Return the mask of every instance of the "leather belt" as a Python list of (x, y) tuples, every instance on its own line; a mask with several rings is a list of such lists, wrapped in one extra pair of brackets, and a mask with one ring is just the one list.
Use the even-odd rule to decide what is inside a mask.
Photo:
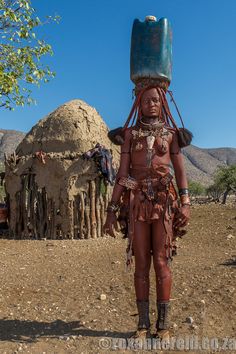
[(158, 177), (159, 178), (151, 178), (149, 177), (141, 180), (137, 180), (134, 178), (129, 176), (127, 177), (120, 177), (118, 181), (118, 184), (132, 190), (142, 189), (144, 188), (148, 190), (152, 187), (156, 187), (160, 190), (165, 190), (168, 185), (169, 185), (173, 178), (173, 176), (169, 173), (166, 174), (166, 175)]

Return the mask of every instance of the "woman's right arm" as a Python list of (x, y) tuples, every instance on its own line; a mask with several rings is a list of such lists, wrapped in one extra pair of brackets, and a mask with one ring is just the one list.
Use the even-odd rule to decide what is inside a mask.
[(112, 195), (110, 203), (110, 207), (108, 207), (107, 216), (106, 221), (103, 228), (105, 233), (109, 234), (113, 237), (115, 237), (114, 231), (113, 230), (113, 226), (118, 232), (117, 217), (116, 219), (115, 209), (117, 205), (118, 205), (122, 194), (125, 188), (125, 187), (120, 185), (118, 182), (121, 177), (128, 177), (129, 173), (130, 165), (130, 155), (131, 137), (130, 128), (125, 131), (125, 140), (123, 145), (121, 146), (120, 163), (119, 169), (116, 178), (115, 186), (114, 186)]
[(119, 203), (120, 199), (121, 196), (125, 188), (125, 187), (118, 184), (119, 179), (122, 177), (128, 177), (129, 173), (130, 165), (130, 129), (125, 130), (125, 140), (123, 145), (121, 145), (120, 163), (118, 172), (116, 178), (116, 180), (111, 199), (111, 202), (115, 204)]

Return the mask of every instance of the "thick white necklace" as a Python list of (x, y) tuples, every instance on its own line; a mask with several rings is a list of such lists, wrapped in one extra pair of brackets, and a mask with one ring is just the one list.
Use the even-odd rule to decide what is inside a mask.
[(159, 121), (159, 120), (156, 122), (152, 123), (148, 123), (144, 122), (142, 118), (144, 117), (141, 117), (140, 119), (140, 123), (145, 126), (148, 127), (160, 127), (164, 125), (164, 122)]

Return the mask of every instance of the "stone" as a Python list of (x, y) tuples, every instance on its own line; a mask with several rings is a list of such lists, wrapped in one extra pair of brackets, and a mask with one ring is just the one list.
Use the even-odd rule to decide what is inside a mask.
[(226, 230), (227, 229), (228, 230), (233, 230), (234, 229), (231, 225), (227, 226)]
[(105, 294), (101, 294), (99, 297), (100, 300), (106, 300), (106, 295)]
[(175, 323), (174, 322), (172, 326), (175, 331), (178, 327), (179, 326)]
[(190, 328), (191, 326), (191, 329), (196, 330), (198, 329), (198, 326), (194, 324), (191, 324)]
[(231, 293), (233, 293), (235, 290), (235, 288), (233, 287), (231, 287), (227, 290)]
[(194, 320), (193, 318), (189, 316), (189, 317), (186, 318), (186, 322), (190, 324), (191, 324), (195, 321)]

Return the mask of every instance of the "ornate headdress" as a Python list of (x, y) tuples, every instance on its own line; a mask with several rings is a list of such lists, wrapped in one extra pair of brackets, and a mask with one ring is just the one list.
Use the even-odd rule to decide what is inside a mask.
[[(192, 133), (185, 128), (180, 113), (173, 97), (172, 93), (168, 88), (171, 80), (172, 58), (172, 33), (170, 23), (166, 18), (161, 18), (158, 22), (154, 16), (147, 16), (144, 23), (136, 19), (133, 24), (131, 44), (131, 79), (135, 85), (134, 91), (135, 95), (135, 99), (129, 115), (124, 126), (111, 130), (108, 134), (111, 141), (118, 145), (124, 144), (124, 133), (131, 121), (131, 126), (133, 126), (141, 116), (141, 98), (144, 92), (152, 88), (156, 88), (160, 97), (161, 107), (161, 113), (166, 125), (175, 129), (178, 133), (180, 148), (190, 144), (192, 139)], [(166, 97), (166, 93), (170, 94), (170, 99), (174, 104), (180, 118), (182, 124), (182, 128), (178, 128), (169, 108), (168, 102)]]

